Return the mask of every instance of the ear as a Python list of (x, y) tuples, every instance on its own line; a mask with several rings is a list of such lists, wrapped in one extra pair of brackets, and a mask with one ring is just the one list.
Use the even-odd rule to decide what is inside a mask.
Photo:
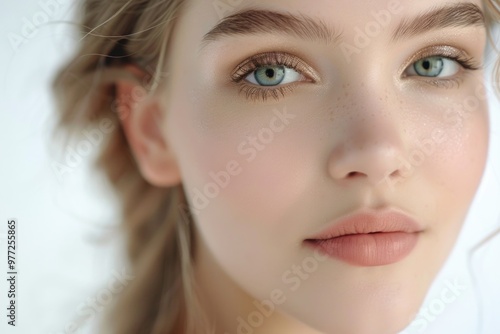
[(155, 95), (148, 95), (142, 84), (148, 75), (136, 65), (125, 65), (123, 69), (133, 75), (116, 81), (116, 100), (119, 117), (126, 137), (141, 173), (146, 180), (156, 186), (164, 187), (178, 185), (181, 181), (181, 175), (174, 155), (167, 142), (160, 128), (163, 123), (164, 111), (160, 99)]

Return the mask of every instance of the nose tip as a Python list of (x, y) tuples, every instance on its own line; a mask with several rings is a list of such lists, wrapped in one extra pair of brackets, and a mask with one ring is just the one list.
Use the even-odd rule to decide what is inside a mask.
[(344, 184), (351, 182), (357, 182), (361, 180), (368, 183), (373, 186), (379, 184), (384, 180), (397, 178), (402, 176), (399, 157), (402, 153), (396, 145), (382, 145), (372, 142), (372, 144), (355, 147), (344, 145), (338, 148), (332, 153), (329, 165), (329, 171), (331, 176), (338, 182)]

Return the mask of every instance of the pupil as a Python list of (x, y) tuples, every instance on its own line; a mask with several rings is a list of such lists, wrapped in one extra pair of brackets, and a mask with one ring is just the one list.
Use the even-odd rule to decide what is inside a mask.
[(427, 59), (427, 61), (424, 61), (423, 64), (424, 69), (429, 70), (431, 66), (430, 67), (430, 63)]
[(267, 69), (265, 73), (267, 77), (272, 78), (274, 77), (274, 70), (272, 69)]

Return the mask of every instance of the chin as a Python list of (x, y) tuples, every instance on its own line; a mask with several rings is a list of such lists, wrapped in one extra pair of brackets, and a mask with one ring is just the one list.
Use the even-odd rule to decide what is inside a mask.
[[(407, 328), (416, 316), (424, 300), (427, 291), (423, 285), (406, 285), (394, 286), (390, 290), (385, 287), (378, 289), (371, 288), (341, 293), (323, 293), (322, 298), (316, 295), (304, 303), (294, 305), (289, 309), (283, 311), (304, 323), (310, 328), (316, 330), (318, 334), (397, 334)], [(294, 306), (299, 306), (294, 310)]]
[(376, 319), (378, 312), (374, 312), (371, 314), (357, 315), (347, 319), (343, 319), (343, 323), (332, 323), (315, 328), (319, 333), (326, 334), (396, 334), (401, 333), (404, 329), (408, 327), (416, 314), (416, 312), (403, 313), (399, 312), (393, 315), (389, 314), (385, 314), (382, 318)]

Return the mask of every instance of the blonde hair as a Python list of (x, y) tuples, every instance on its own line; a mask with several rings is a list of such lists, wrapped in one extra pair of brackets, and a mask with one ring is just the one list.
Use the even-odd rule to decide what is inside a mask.
[[(117, 129), (110, 134), (96, 162), (97, 167), (105, 173), (122, 204), (122, 218), (127, 237), (128, 254), (135, 278), (118, 298), (108, 317), (106, 333), (132, 334), (145, 333), (206, 333), (208, 326), (196, 296), (196, 288), (192, 272), (193, 249), (190, 216), (182, 186), (163, 188), (152, 185), (143, 178), (134, 159), (119, 121), (119, 107), (116, 100), (114, 82), (120, 66), (131, 63), (139, 64), (149, 73), (148, 80), (144, 83), (150, 93), (154, 92), (162, 82), (169, 41), (176, 19), (182, 12), (185, 0), (81, 0), (79, 11), (81, 40), (76, 54), (56, 75), (53, 86), (60, 114), (58, 129), (74, 134), (89, 126), (96, 127), (103, 118), (112, 119)], [(485, 0), (488, 25), (495, 21), (500, 21), (499, 0)], [(500, 76), (498, 62), (494, 70)]]

